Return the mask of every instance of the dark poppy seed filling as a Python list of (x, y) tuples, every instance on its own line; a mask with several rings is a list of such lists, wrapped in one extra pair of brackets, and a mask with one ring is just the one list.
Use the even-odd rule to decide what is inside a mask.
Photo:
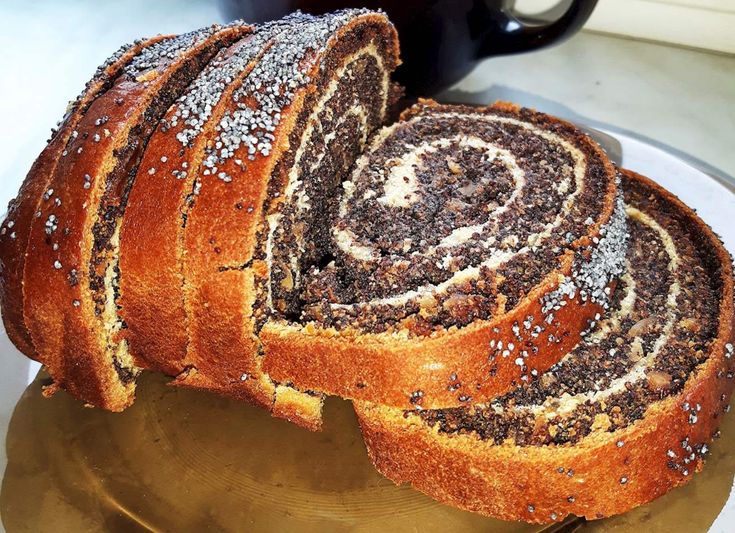
[[(520, 116), (509, 113), (474, 113), (468, 108), (446, 108), (420, 114), (380, 131), (344, 183), (333, 226), (330, 244), (322, 245), (322, 258), (305, 271), (299, 305), (289, 306), (286, 316), (300, 322), (313, 322), (326, 327), (358, 327), (375, 333), (406, 325), (414, 334), (489, 319), (509, 311), (559, 264), (566, 252), (576, 253), (581, 265), (602, 240), (593, 243), (583, 252), (579, 242), (601, 218), (609, 183), (600, 154), (579, 147), (571, 128), (521, 110)], [(599, 263), (598, 289), (589, 289), (601, 303), (608, 297), (601, 288), (621, 271), (626, 232), (623, 226), (610, 237), (605, 260)], [(335, 205), (325, 202), (319, 208), (335, 209)]]
[(334, 91), (311, 120), (315, 121), (313, 128), (307, 133), (314, 148), (305, 152), (290, 170), (289, 177), (297, 177), (299, 183), (285, 189), (287, 200), (279, 212), (270, 216), (271, 232), (269, 239), (271, 266), (269, 305), (284, 316), (298, 317), (300, 309), (300, 289), (303, 273), (331, 253), (330, 216), (336, 212), (338, 199), (336, 194), (351, 165), (365, 146), (368, 134), (382, 124), (387, 102), (388, 79), (378, 57), (369, 51), (364, 51), (345, 66), (344, 71), (329, 90)]
[[(650, 405), (682, 390), (694, 368), (705, 361), (718, 329), (720, 283), (712, 245), (698, 238), (698, 233), (680, 221), (664, 203), (633, 183), (625, 189), (630, 240), (627, 256), (627, 272), (621, 278), (613, 298), (610, 315), (588, 332), (578, 346), (550, 370), (487, 405), (464, 409), (427, 410), (419, 413), (405, 412), (407, 417), (420, 416), (428, 424), (446, 433), (472, 433), (499, 444), (509, 441), (521, 446), (575, 443), (595, 431), (614, 431), (626, 427), (644, 417)], [(696, 423), (696, 408), (694, 414), (689, 423)]]
[[(613, 283), (624, 269), (627, 229), (615, 169), (600, 148), (571, 124), (501, 101), (490, 107), (445, 106), (425, 99), (402, 113), (400, 121), (377, 132), (334, 194), (338, 201), (320, 204), (337, 211), (316, 214), (330, 231), (328, 246), (316, 242), (317, 262), (294, 262), (297, 298), (281, 308), (273, 306), (258, 329), (265, 369), (274, 379), (306, 389), (403, 408), (417, 406), (426, 409), (470, 405), (505, 393), (532, 370), (545, 371), (577, 343), (579, 332), (606, 312)], [(449, 376), (460, 374), (461, 386)]]
[(384, 63), (390, 55), (382, 40), (368, 26), (337, 42), (324, 59), (319, 77), (314, 80), (317, 90), (307, 95), (302, 111), (297, 119), (298, 126), (290, 136), (290, 146), (300, 147), (290, 152), (278, 163), (270, 183), (256, 258), (264, 261), (269, 270), (269, 276), (257, 282), (258, 296), (254, 303), (254, 315), (261, 325), (270, 315), (295, 318), (299, 316), (301, 304), (300, 297), (304, 275), (313, 265), (321, 264), (332, 253), (331, 222), (336, 213), (341, 184), (355, 160), (365, 147), (369, 135), (383, 123), (387, 111), (391, 65)]

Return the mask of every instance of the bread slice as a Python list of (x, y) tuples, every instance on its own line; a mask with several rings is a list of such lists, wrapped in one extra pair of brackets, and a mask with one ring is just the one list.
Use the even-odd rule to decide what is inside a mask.
[[(307, 269), (293, 258), (297, 246), (287, 234), (299, 227), (286, 220), (274, 233), (274, 245), (269, 255), (274, 271), (262, 300), (269, 303), (268, 317), (260, 333), (265, 355), (264, 368), (274, 379), (307, 389), (404, 408), (434, 408), (467, 405), (494, 397), (551, 366), (579, 341), (579, 333), (604, 314), (615, 277), (622, 272), (626, 242), (624, 215), (618, 196), (615, 170), (601, 148), (567, 122), (502, 102), (490, 107), (445, 106), (426, 100), (404, 113), (401, 121), (380, 131), (356, 165), (348, 181), (329, 201), (314, 203), (309, 193), (297, 188), (292, 210), (300, 216), (314, 211), (331, 213), (334, 221), (318, 226), (327, 230), (311, 239), (319, 260)], [(291, 290), (291, 279), (299, 279), (299, 294)]]
[(31, 226), (24, 270), (24, 315), (34, 346), (56, 384), (87, 403), (115, 411), (123, 409), (132, 402), (137, 369), (128, 354), (125, 341), (120, 342), (119, 333), (124, 326), (117, 316), (117, 291), (119, 227), (130, 188), (149, 136), (166, 110), (219, 49), (231, 43), (246, 30), (236, 25), (229, 27), (214, 26), (158, 42), (136, 55), (110, 87), (90, 104), (75, 126), (75, 132), (61, 153), (41, 203)]
[(188, 209), (201, 186), (199, 172), (206, 150), (213, 145), (219, 123), (228, 109), (238, 107), (232, 93), (256, 65), (280, 27), (258, 28), (253, 26), (250, 33), (218, 54), (196, 78), (168, 111), (149, 141), (129, 196), (120, 236), (120, 314), (128, 326), (124, 333), (131, 353), (138, 366), (175, 376), (187, 370), (188, 318), (184, 307), (182, 262), (185, 251), (182, 245)]
[(379, 471), (397, 483), (407, 482), (441, 502), (502, 519), (543, 523), (563, 520), (569, 513), (593, 519), (621, 513), (649, 501), (686, 482), (701, 468), (724, 412), (728, 412), (735, 372), (733, 361), (733, 268), (729, 254), (706, 224), (673, 195), (644, 177), (625, 170), (623, 183), (631, 240), (627, 257), (628, 269), (615, 292), (611, 315), (587, 333), (581, 343), (548, 372), (488, 404), (462, 409), (407, 411), (361, 402), (355, 405), (370, 456)]
[[(217, 391), (266, 406), (275, 414), (315, 430), (321, 425), (321, 395), (297, 392), (284, 383), (275, 383), (262, 371), (258, 331), (264, 318), (260, 287), (274, 274), (265, 250), (272, 244), (274, 229), (285, 229), (305, 248), (312, 237), (308, 228), (321, 226), (323, 221), (315, 218), (289, 219), (288, 206), (296, 183), (309, 188), (313, 198), (330, 196), (362, 149), (369, 134), (384, 122), (388, 110), (390, 93), (389, 76), (398, 64), (397, 34), (385, 15), (365, 10), (345, 10), (318, 17), (295, 13), (284, 20), (265, 51), (231, 96), (236, 104), (227, 107), (196, 175), (195, 193), (184, 209), (185, 223), (181, 248), (183, 262), (184, 300), (188, 322), (187, 370), (176, 379), (178, 384)], [(295, 249), (294, 256), (306, 262), (317, 259)]]
[(49, 183), (61, 155), (70, 139), (78, 134), (75, 128), (81, 118), (94, 100), (110, 88), (122, 71), (142, 50), (171, 37), (167, 36), (158, 36), (153, 38), (140, 40), (120, 48), (99, 67), (80, 95), (71, 103), (64, 116), (52, 133), (47, 145), (34, 163), (27, 175), (15, 199), (10, 202), (6, 217), (0, 226), (0, 303), (5, 329), (10, 339), (19, 350), (30, 358), (39, 359), (34, 347), (23, 316), (23, 275), (31, 223), (41, 202), (57, 202), (53, 190), (49, 189)]

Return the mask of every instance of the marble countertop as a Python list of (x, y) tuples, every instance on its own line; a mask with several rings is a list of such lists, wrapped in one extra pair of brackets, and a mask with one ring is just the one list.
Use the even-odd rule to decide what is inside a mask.
[[(708, 53), (584, 32), (557, 47), (520, 56), (484, 60), (463, 81), (439, 96), (445, 100), (484, 103), (503, 98), (579, 122), (625, 130), (672, 151), (692, 155), (702, 162), (700, 166), (725, 176), (735, 176), (735, 158), (732, 147), (735, 131), (735, 57)], [(99, 63), (123, 43), (144, 35), (181, 32), (222, 19), (215, 2), (191, 0), (132, 0), (125, 2), (97, 2), (81, 0), (63, 2), (4, 0), (0, 22), (0, 96), (4, 127), (0, 131), (0, 213), (17, 190), (30, 165), (44, 145), (50, 129), (62, 115), (68, 101), (74, 98)], [(0, 380), (0, 442), (4, 441), (6, 427), (14, 404), (4, 399), (19, 396), (28, 380), (26, 360), (5, 355)], [(4, 446), (0, 446), (0, 473), (5, 469)]]

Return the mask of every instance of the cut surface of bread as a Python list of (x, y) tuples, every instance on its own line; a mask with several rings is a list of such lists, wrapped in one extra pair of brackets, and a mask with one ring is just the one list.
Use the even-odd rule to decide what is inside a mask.
[(130, 188), (149, 136), (165, 112), (212, 56), (221, 48), (233, 42), (244, 31), (240, 26), (212, 27), (162, 40), (145, 48), (130, 61), (108, 89), (86, 108), (58, 159), (31, 225), (24, 269), (24, 317), (35, 348), (57, 385), (89, 404), (117, 411), (132, 403), (137, 368), (127, 352), (127, 342), (119, 338), (125, 325), (117, 315), (119, 229)]
[[(197, 175), (196, 195), (185, 209), (186, 223), (182, 241), (184, 293), (189, 335), (186, 358), (187, 367), (176, 382), (241, 397), (271, 409), (274, 414), (314, 429), (320, 426), (321, 395), (293, 390), (286, 381), (278, 384), (262, 371), (258, 330), (262, 321), (262, 282), (273, 277), (273, 263), (268, 255), (271, 245), (302, 247), (293, 257), (314, 261), (305, 250), (315, 238), (309, 231), (325, 222), (319, 219), (295, 218), (288, 210), (294, 189), (302, 184), (312, 192), (312, 203), (330, 196), (362, 149), (369, 134), (384, 122), (388, 108), (390, 74), (398, 64), (398, 44), (394, 28), (383, 14), (362, 10), (345, 10), (319, 17), (297, 14), (285, 18), (275, 30), (267, 49), (231, 96), (238, 103), (225, 111)], [(289, 244), (283, 242), (282, 233), (294, 240)], [(290, 282), (297, 288), (298, 278)]]
[(355, 404), (369, 453), (378, 470), (397, 483), (406, 482), (442, 502), (498, 518), (543, 523), (563, 520), (569, 513), (592, 519), (618, 514), (652, 500), (688, 480), (700, 470), (724, 412), (728, 411), (734, 382), (733, 345), (733, 270), (730, 256), (712, 231), (687, 207), (671, 194), (642, 176), (624, 170), (623, 184), (630, 237), (626, 271), (614, 293), (610, 315), (585, 332), (583, 340), (549, 371), (489, 403), (462, 409), (407, 411), (361, 402)]
[(77, 99), (71, 103), (65, 115), (51, 134), (47, 145), (34, 163), (23, 183), (16, 198), (10, 202), (6, 217), (0, 226), (0, 306), (6, 332), (16, 347), (27, 356), (36, 359), (40, 358), (34, 347), (23, 316), (23, 277), (26, 253), (31, 224), (41, 201), (59, 202), (49, 187), (49, 183), (61, 155), (70, 139), (78, 134), (75, 127), (93, 101), (107, 90), (122, 71), (142, 50), (170, 37), (159, 36), (151, 39), (146, 39), (121, 47), (100, 66)]
[(264, 290), (265, 322), (261, 332), (265, 369), (274, 379), (308, 389), (400, 407), (436, 408), (468, 405), (497, 395), (555, 363), (579, 340), (579, 333), (606, 312), (612, 283), (623, 268), (626, 240), (625, 217), (618, 196), (615, 169), (598, 146), (569, 123), (503, 102), (490, 107), (445, 106), (424, 100), (403, 114), (401, 121), (378, 132), (338, 192), (324, 198), (297, 183), (287, 213), (296, 220), (326, 212), (330, 223), (311, 225), (316, 231), (302, 255), (319, 261), (298, 259), (300, 226), (287, 219), (275, 232), (267, 256), (272, 273)]

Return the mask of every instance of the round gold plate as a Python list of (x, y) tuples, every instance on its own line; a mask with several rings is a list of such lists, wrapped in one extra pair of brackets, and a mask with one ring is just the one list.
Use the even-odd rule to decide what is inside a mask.
[[(357, 531), (362, 532), (443, 531), (523, 532), (542, 531), (544, 527), (489, 519), (439, 504), (407, 486), (396, 486), (378, 474), (370, 464), (350, 402), (331, 398), (325, 405), (325, 427), (321, 433), (310, 433), (247, 405), (199, 391), (169, 387), (162, 376), (147, 375), (140, 379), (136, 404), (120, 415), (85, 407), (62, 392), (47, 400), (41, 396), (42, 374), (28, 388), (14, 410), (7, 437), (8, 464), (0, 495), (0, 511), (7, 531), (47, 531), (144, 530), (179, 531), (221, 530), (254, 531)], [(622, 516), (596, 522), (568, 521), (561, 529), (676, 531), (700, 531), (708, 529), (727, 499), (735, 471), (732, 437), (733, 417), (725, 417), (724, 437), (715, 443), (707, 466), (689, 485)]]

